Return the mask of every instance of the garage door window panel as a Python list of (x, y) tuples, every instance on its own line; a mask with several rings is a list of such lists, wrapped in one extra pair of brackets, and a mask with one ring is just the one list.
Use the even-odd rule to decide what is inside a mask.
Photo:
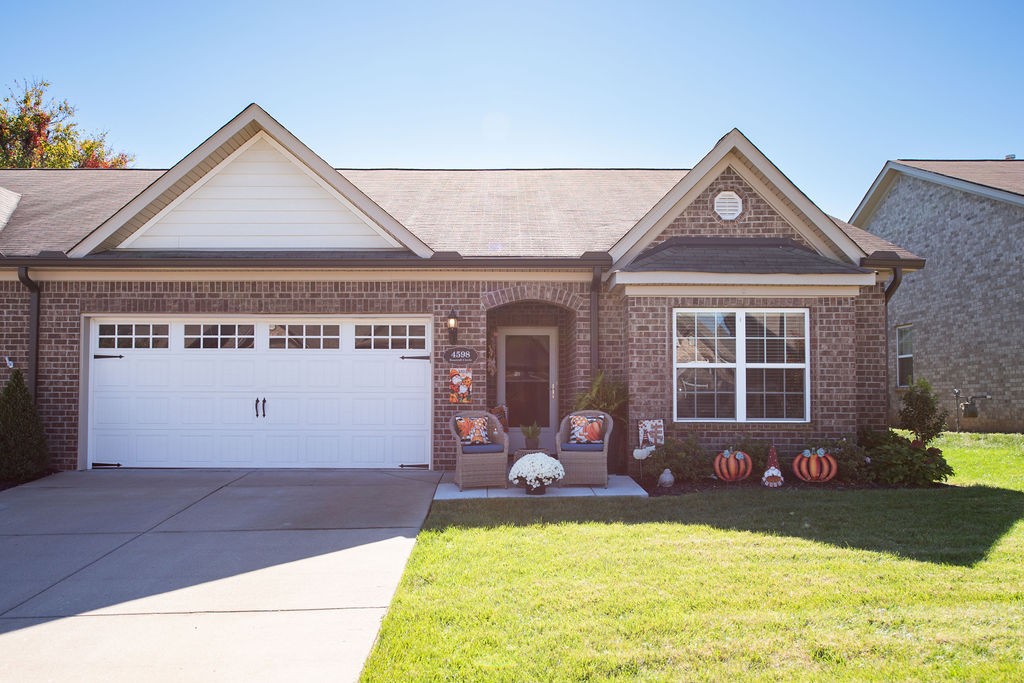
[(184, 324), (184, 349), (255, 349), (255, 324)]
[(280, 350), (313, 349), (338, 350), (340, 346), (341, 333), (339, 324), (270, 324), (269, 329), (269, 348), (273, 350)]
[(167, 349), (169, 345), (169, 326), (165, 324), (131, 323), (121, 324), (100, 324), (98, 330), (97, 347), (101, 349)]
[(366, 350), (373, 349), (380, 350), (395, 349), (399, 350), (412, 349), (422, 350), (426, 348), (426, 329), (424, 325), (356, 324), (355, 329), (355, 350)]

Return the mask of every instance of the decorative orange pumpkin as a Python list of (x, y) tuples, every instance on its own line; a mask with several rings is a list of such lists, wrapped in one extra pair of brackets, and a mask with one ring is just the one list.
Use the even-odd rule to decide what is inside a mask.
[(715, 456), (714, 465), (714, 471), (716, 476), (721, 480), (727, 482), (734, 482), (742, 480), (748, 477), (752, 470), (752, 463), (749, 455), (741, 451), (731, 451), (727, 449)]
[(835, 458), (820, 447), (816, 450), (805, 450), (794, 459), (792, 468), (795, 475), (804, 482), (821, 483), (829, 481), (836, 475), (838, 467)]
[(589, 421), (583, 431), (584, 436), (589, 442), (596, 443), (603, 441), (603, 419), (598, 418), (591, 421)]

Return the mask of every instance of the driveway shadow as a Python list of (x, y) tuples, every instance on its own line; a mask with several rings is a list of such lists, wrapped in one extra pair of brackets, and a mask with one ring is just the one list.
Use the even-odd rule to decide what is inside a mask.
[(1024, 515), (1024, 492), (984, 486), (956, 487), (952, 486), (926, 489), (846, 490), (746, 489), (715, 491), (628, 501), (605, 498), (537, 501), (490, 500), (484, 505), (464, 501), (436, 503), (424, 529), (549, 523), (676, 523), (800, 538), (837, 546), (889, 553), (914, 560), (947, 565), (971, 566), (983, 560), (995, 545)]

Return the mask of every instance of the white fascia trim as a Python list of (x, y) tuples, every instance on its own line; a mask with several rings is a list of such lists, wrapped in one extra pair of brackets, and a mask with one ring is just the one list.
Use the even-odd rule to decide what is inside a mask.
[(286, 149), (328, 185), (351, 202), (358, 210), (405, 247), (420, 257), (429, 258), (434, 251), (378, 205), (256, 104), (251, 104), (206, 140), (67, 252), (69, 257), (76, 258), (88, 255), (140, 211), (192, 171), (198, 164), (250, 123), (254, 123)]
[(747, 273), (683, 272), (624, 272), (620, 271), (613, 274), (609, 282), (609, 286), (626, 285), (743, 285), (751, 286), (764, 285), (871, 286), (877, 283), (875, 272), (840, 274), (800, 274), (778, 273), (752, 274)]
[(357, 216), (363, 223), (391, 245), (395, 249), (404, 249), (402, 245), (320, 177), (288, 150), (265, 132), (261, 130), (248, 140), (194, 184), (169, 204), (117, 247), (118, 250), (130, 250), (132, 244), (162, 220), (164, 216), (186, 200), (225, 169), (229, 164), (258, 141), (265, 141), (286, 159), (347, 209)]
[[(105, 282), (110, 281), (133, 282), (246, 282), (263, 281), (286, 282), (292, 281), (305, 282), (429, 282), (433, 281), (524, 282), (590, 283), (593, 275), (588, 271), (523, 271), (438, 269), (364, 270), (340, 269), (222, 269), (129, 269), (39, 268), (33, 267), (31, 271), (33, 280), (44, 282)], [(17, 270), (0, 270), (0, 281), (18, 281)]]
[(788, 298), (811, 297), (857, 297), (860, 293), (860, 286), (769, 285), (625, 285), (622, 291), (625, 296), (630, 297), (654, 296), (661, 297), (679, 297), (768, 298), (784, 297)]
[[(723, 164), (734, 150), (743, 156), (814, 223), (817, 228), (831, 240), (835, 246), (855, 264), (866, 255), (836, 224), (784, 175), (738, 129), (733, 129), (692, 169), (625, 235), (609, 249), (615, 265), (619, 266), (637, 255), (684, 209), (720, 174), (727, 164)], [(734, 163), (733, 168), (767, 202), (799, 231), (802, 221), (787, 207), (778, 205), (773, 200), (774, 193), (758, 178), (752, 178), (744, 173), (744, 163)], [(815, 235), (805, 235), (823, 254), (833, 251)]]
[(861, 228), (868, 222), (894, 179), (897, 172), (915, 178), (979, 196), (1024, 207), (1024, 196), (984, 185), (909, 166), (893, 161), (888, 161), (855, 211), (849, 222)]

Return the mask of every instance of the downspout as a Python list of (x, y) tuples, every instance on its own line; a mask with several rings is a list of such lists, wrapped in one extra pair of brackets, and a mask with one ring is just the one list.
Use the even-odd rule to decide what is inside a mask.
[(599, 310), (599, 296), (602, 283), (602, 268), (595, 266), (593, 270), (590, 292), (590, 353), (591, 377), (595, 378), (598, 371), (599, 363), (599, 325), (600, 321)]
[(34, 402), (36, 401), (36, 393), (38, 369), (38, 356), (40, 313), (40, 285), (30, 278), (28, 272), (28, 267), (22, 265), (18, 270), (18, 277), (20, 281), (30, 292), (29, 330), (28, 349), (28, 374), (27, 383)]
[(895, 266), (893, 269), (893, 276), (885, 289), (884, 295), (886, 306), (895, 293), (901, 284), (903, 276), (903, 270), (902, 266)]

